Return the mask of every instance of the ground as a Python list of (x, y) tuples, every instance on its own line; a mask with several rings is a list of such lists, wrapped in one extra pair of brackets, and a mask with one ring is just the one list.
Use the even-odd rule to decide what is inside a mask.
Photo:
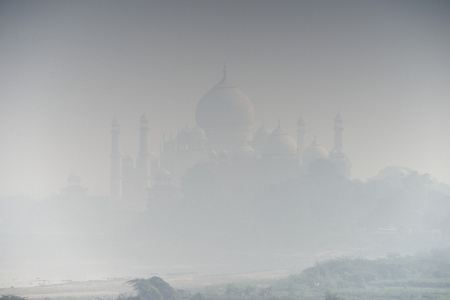
[[(83, 300), (92, 299), (115, 299), (119, 294), (132, 292), (131, 286), (124, 283), (132, 278), (117, 278), (115, 279), (109, 279), (101, 280), (54, 283), (43, 280), (36, 281), (29, 284), (35, 284), (34, 286), (26, 287), (13, 287), (0, 289), (0, 295), (17, 295), (36, 300), (53, 299), (79, 299)], [(259, 280), (263, 281), (269, 279), (273, 279), (285, 277), (289, 275), (291, 271), (285, 270), (274, 270), (261, 272), (236, 274), (216, 275), (174, 274), (165, 276), (159, 275), (176, 289), (185, 289), (194, 290), (210, 285), (215, 285), (228, 283), (249, 281), (254, 282)]]

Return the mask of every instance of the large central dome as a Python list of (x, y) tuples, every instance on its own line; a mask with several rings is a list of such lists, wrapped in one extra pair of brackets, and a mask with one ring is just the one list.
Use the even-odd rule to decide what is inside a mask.
[(196, 120), (198, 125), (205, 130), (208, 134), (220, 132), (235, 132), (239, 131), (252, 132), (253, 128), (255, 114), (253, 105), (250, 99), (243, 93), (229, 82), (224, 71), (224, 75), (221, 81), (217, 84), (207, 93), (201, 99), (196, 108)]

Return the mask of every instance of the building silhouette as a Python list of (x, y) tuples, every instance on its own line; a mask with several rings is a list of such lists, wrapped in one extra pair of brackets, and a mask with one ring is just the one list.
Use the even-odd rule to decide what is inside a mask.
[(285, 132), (280, 122), (272, 132), (264, 124), (255, 131), (255, 112), (252, 101), (228, 80), (225, 68), (222, 79), (199, 100), (196, 109), (196, 127), (181, 129), (176, 136), (163, 137), (159, 157), (148, 152), (148, 120), (144, 115), (140, 118), (140, 130), (139, 151), (135, 161), (129, 156), (121, 157), (119, 143), (120, 126), (116, 118), (112, 121), (111, 140), (111, 151), (110, 196), (115, 206), (133, 211), (145, 210), (148, 200), (156, 195), (170, 195), (170, 197), (178, 197), (175, 191), (181, 185), (183, 177), (189, 169), (199, 164), (229, 164), (260, 168), (271, 173), (279, 180), (286, 179), (294, 173), (288, 170), (295, 170), (306, 173), (308, 169), (315, 161), (322, 160), (329, 164), (342, 176), (348, 178), (351, 170), (351, 163), (343, 151), (343, 120), (339, 113), (334, 120), (334, 147), (329, 151), (319, 144), (315, 138), (307, 147), (305, 141), (306, 125), (301, 116), (297, 122), (296, 140)]

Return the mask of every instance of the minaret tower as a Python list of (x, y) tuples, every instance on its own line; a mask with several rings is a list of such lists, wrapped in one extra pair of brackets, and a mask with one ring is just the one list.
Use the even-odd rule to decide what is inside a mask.
[(305, 147), (304, 143), (305, 137), (305, 124), (301, 116), (298, 120), (297, 125), (297, 150), (298, 160), (299, 164), (302, 164), (303, 159), (303, 155)]
[(110, 185), (110, 195), (112, 199), (116, 200), (120, 198), (120, 183), (121, 179), (120, 168), (120, 155), (119, 142), (120, 126), (116, 118), (112, 121), (111, 140), (111, 162)]
[(221, 80), (227, 79), (227, 74), (226, 63), (224, 63), (223, 68), (223, 79)]
[(344, 128), (343, 125), (343, 120), (340, 115), (339, 113), (338, 113), (335, 118), (335, 124), (334, 128), (335, 132), (335, 141), (334, 150), (336, 150), (338, 152), (342, 152), (343, 150), (343, 133), (342, 133)]
[(147, 191), (149, 179), (149, 162), (148, 139), (148, 131), (149, 129), (148, 124), (148, 120), (145, 115), (142, 115), (140, 119), (140, 140), (139, 151), (136, 164), (138, 185), (137, 184), (138, 192), (138, 196), (144, 201), (147, 197)]

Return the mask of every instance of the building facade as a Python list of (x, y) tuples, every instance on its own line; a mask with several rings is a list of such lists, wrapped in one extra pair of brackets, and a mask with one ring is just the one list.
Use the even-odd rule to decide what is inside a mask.
[(222, 79), (199, 100), (196, 109), (196, 128), (182, 128), (176, 136), (164, 137), (161, 146), (159, 156), (151, 155), (148, 150), (148, 120), (144, 115), (140, 118), (140, 130), (139, 151), (135, 162), (130, 156), (121, 157), (119, 143), (120, 125), (115, 118), (112, 123), (111, 138), (111, 181), (110, 197), (118, 206), (124, 206), (132, 210), (145, 210), (149, 196), (163, 193), (176, 194), (173, 190), (181, 185), (183, 177), (190, 168), (202, 163), (243, 165), (250, 166), (263, 166), (267, 170), (273, 169), (275, 174), (285, 174), (287, 169), (300, 169), (305, 173), (316, 160), (324, 160), (336, 169), (337, 173), (346, 178), (350, 177), (351, 163), (343, 151), (343, 118), (338, 114), (335, 119), (334, 136), (334, 147), (329, 152), (315, 140), (307, 148), (305, 141), (306, 125), (302, 118), (298, 119), (296, 140), (285, 132), (280, 123), (272, 132), (263, 125), (255, 131), (255, 112), (252, 101), (241, 91), (229, 82), (225, 68)]

